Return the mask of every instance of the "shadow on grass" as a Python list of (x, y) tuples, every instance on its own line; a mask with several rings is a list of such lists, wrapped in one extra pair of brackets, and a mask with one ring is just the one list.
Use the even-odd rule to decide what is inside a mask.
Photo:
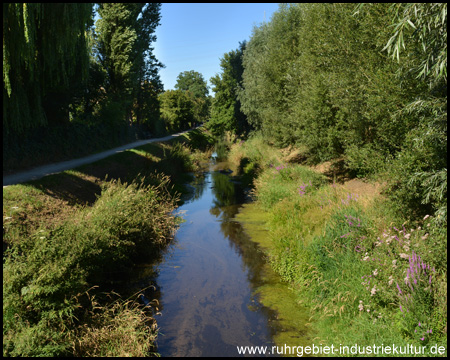
[(27, 182), (27, 185), (35, 187), (51, 197), (65, 201), (71, 206), (80, 205), (92, 205), (101, 193), (101, 185), (104, 181), (119, 180), (123, 182), (131, 183), (140, 177), (146, 177), (146, 184), (158, 185), (156, 173), (164, 174), (169, 176), (174, 187), (173, 191), (182, 191), (180, 184), (189, 177), (186, 169), (188, 158), (175, 149), (175, 144), (184, 141), (180, 139), (175, 139), (168, 142), (147, 144), (134, 149), (123, 151), (102, 160), (60, 173), (47, 176), (39, 180)]
[(101, 192), (100, 184), (96, 181), (90, 181), (69, 172), (64, 172), (57, 174), (48, 176), (36, 181), (32, 181), (26, 184), (32, 186), (40, 190), (47, 195), (60, 200), (67, 201), (69, 205), (73, 206), (76, 205), (91, 205), (96, 201), (97, 197)]

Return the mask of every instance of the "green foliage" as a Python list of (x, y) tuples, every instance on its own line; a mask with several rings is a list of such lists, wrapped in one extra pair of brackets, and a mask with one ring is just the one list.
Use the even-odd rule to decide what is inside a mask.
[(203, 77), (203, 75), (193, 70), (185, 71), (179, 74), (177, 78), (177, 81), (175, 85), (175, 90), (189, 91), (193, 94), (195, 98), (206, 98), (209, 92), (207, 84)]
[[(92, 22), (92, 3), (78, 4), (3, 3), (3, 131), (20, 133), (27, 129), (50, 123), (68, 122), (68, 106), (73, 100), (77, 87), (83, 86), (87, 78), (89, 63), (89, 51), (87, 39), (85, 35)], [(49, 99), (54, 97), (53, 101)]]
[(389, 40), (385, 47), (399, 63), (400, 59), (400, 53), (406, 49), (405, 43), (410, 39), (415, 42), (415, 51), (413, 57), (417, 58), (418, 62), (414, 65), (413, 70), (417, 76), (429, 81), (431, 88), (437, 85), (442, 81), (447, 82), (447, 3), (409, 3), (407, 4), (393, 4), (391, 10), (394, 15), (393, 34)]
[(106, 92), (113, 101), (120, 101), (124, 110), (129, 114), (134, 98), (135, 100), (135, 110), (138, 122), (142, 121), (145, 104), (145, 98), (156, 99), (158, 92), (154, 90), (162, 88), (157, 72), (158, 67), (162, 66), (152, 55), (151, 43), (156, 39), (153, 33), (160, 20), (160, 4), (115, 3), (111, 4), (101, 3), (98, 12), (100, 16), (96, 24), (96, 31), (98, 40), (96, 46), (97, 55), (100, 63), (107, 73), (108, 80), (105, 85)]
[(79, 311), (81, 299), (80, 295), (93, 284), (100, 284), (127, 271), (132, 263), (153, 255), (166, 243), (175, 225), (174, 217), (166, 215), (174, 208), (174, 200), (167, 190), (168, 178), (160, 178), (160, 184), (156, 186), (133, 183), (129, 185), (118, 182), (112, 182), (106, 185), (97, 201), (92, 208), (81, 209), (76, 216), (52, 230), (39, 230), (21, 242), (13, 245), (7, 252), (4, 264), (3, 300), (4, 318), (4, 355), (24, 356), (51, 355), (56, 356), (67, 355), (73, 345), (71, 338), (74, 325), (83, 313)]
[(193, 104), (194, 119), (196, 123), (202, 123), (206, 121), (209, 115), (210, 99), (208, 95), (209, 90), (208, 89), (207, 82), (204, 80), (203, 75), (193, 70), (189, 71), (185, 71), (179, 74), (177, 78), (177, 82), (175, 85), (175, 90), (180, 90), (184, 92), (190, 97)]
[[(392, 194), (400, 206), (407, 204), (409, 213), (418, 215), (428, 212), (430, 206), (441, 213), (445, 213), (446, 188), (443, 181), (446, 177), (446, 120), (446, 52), (446, 4), (392, 4), (377, 3), (364, 5), (344, 4), (282, 4), (269, 22), (255, 28), (243, 56), (244, 67), (242, 85), (238, 98), (242, 104), (241, 109), (253, 126), (261, 131), (264, 137), (278, 146), (294, 145), (306, 147), (309, 161), (314, 163), (342, 157), (349, 173), (359, 176), (377, 176), (382, 173), (391, 184)], [(217, 120), (221, 125), (231, 113), (231, 108), (224, 106)], [(389, 55), (393, 55), (399, 62), (394, 62)]]
[(300, 49), (300, 38), (297, 29), (301, 21), (301, 12), (299, 7), (295, 4), (290, 5), (282, 4), (269, 23), (264, 23), (258, 28), (254, 28), (252, 37), (244, 52), (243, 63), (244, 67), (243, 78), (243, 88), (238, 97), (242, 105), (241, 109), (247, 117), (250, 124), (258, 129), (262, 129), (266, 136), (273, 138), (281, 144), (285, 144), (292, 140), (292, 122), (285, 114), (292, 100), (293, 93), (289, 91), (288, 84), (292, 77), (298, 70), (292, 63), (298, 56)]
[(214, 137), (212, 136), (203, 129), (202, 128), (200, 129), (195, 129), (190, 131), (188, 135), (189, 137), (189, 143), (194, 149), (198, 149), (204, 151), (214, 145)]
[(242, 58), (246, 43), (245, 41), (239, 45), (238, 49), (225, 54), (220, 63), (222, 73), (211, 78), (210, 80), (213, 85), (213, 90), (215, 94), (211, 107), (211, 115), (207, 125), (215, 136), (222, 136), (227, 131), (231, 131), (238, 134), (248, 132), (249, 128), (245, 115), (240, 110), (241, 106), (240, 102), (237, 98), (237, 94), (242, 81), (242, 75), (243, 71)]
[(161, 118), (163, 119), (166, 128), (168, 132), (174, 132), (187, 129), (193, 126), (194, 122), (194, 103), (187, 91), (177, 90), (169, 90), (159, 95)]
[[(160, 4), (140, 4), (122, 3), (98, 5), (99, 20), (93, 28), (93, 4), (3, 4), (4, 82), (3, 100), (4, 104), (4, 165), (16, 164), (19, 157), (22, 166), (37, 165), (54, 160), (66, 159), (109, 148), (127, 141), (132, 132), (132, 140), (166, 132), (160, 121), (158, 96), (163, 88), (157, 71), (162, 66), (153, 55), (152, 43), (156, 40), (154, 32), (160, 21)], [(67, 142), (60, 148), (61, 139), (52, 137), (65, 131), (63, 139)], [(30, 141), (25, 145), (15, 143), (22, 137)], [(74, 145), (73, 153), (67, 153), (66, 148), (69, 144)], [(80, 127), (85, 129), (81, 141), (78, 136)]]

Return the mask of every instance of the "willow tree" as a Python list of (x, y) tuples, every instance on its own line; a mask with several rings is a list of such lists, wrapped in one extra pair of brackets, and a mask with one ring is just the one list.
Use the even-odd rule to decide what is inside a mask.
[(89, 66), (89, 49), (86, 36), (86, 31), (92, 24), (92, 4), (86, 3), (58, 3), (54, 4), (34, 3), (3, 3), (3, 129), (7, 132), (21, 133), (25, 130), (41, 125), (68, 120), (68, 106), (70, 102), (70, 88), (86, 80)]
[(423, 209), (429, 214), (430, 207), (435, 211), (436, 219), (441, 229), (447, 222), (447, 3), (402, 3), (391, 5), (392, 23), (391, 27), (392, 35), (384, 49), (398, 62), (403, 73), (410, 73), (421, 81), (424, 91), (401, 108), (396, 115), (408, 117), (415, 126), (410, 128), (405, 137), (405, 146), (396, 160), (394, 178), (396, 191), (394, 195), (403, 203), (411, 204), (410, 208)]

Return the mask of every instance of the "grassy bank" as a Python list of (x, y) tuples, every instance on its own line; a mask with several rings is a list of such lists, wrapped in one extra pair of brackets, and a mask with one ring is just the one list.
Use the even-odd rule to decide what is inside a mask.
[(200, 130), (181, 138), (165, 143), (150, 144), (126, 151), (98, 162), (28, 183), (6, 187), (3, 191), (3, 234), (4, 253), (3, 276), (3, 356), (147, 356), (151, 353), (156, 333), (156, 325), (150, 314), (144, 311), (137, 301), (138, 294), (126, 300), (111, 291), (115, 284), (127, 278), (134, 264), (157, 257), (170, 240), (178, 221), (171, 211), (177, 206), (178, 196), (187, 171), (197, 170), (208, 158), (208, 138)]
[(384, 195), (382, 184), (347, 178), (339, 172), (339, 168), (328, 163), (314, 168), (298, 164), (304, 159), (300, 151), (276, 150), (260, 138), (255, 137), (247, 141), (238, 141), (230, 147), (229, 158), (243, 177), (253, 181), (255, 202), (252, 206), (265, 213), (269, 237), (262, 242), (271, 265), (292, 287), (297, 294), (298, 300), (310, 309), (310, 327), (314, 337), (312, 344), (360, 346), (402, 345), (427, 346), (426, 355), (431, 355), (430, 348), (434, 345), (446, 346), (447, 334), (447, 229), (430, 216), (418, 219), (406, 219), (397, 205)]

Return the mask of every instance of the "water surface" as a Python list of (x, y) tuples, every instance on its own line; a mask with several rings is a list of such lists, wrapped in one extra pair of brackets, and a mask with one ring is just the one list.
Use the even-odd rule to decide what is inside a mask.
[(190, 185), (192, 193), (182, 206), (177, 209), (185, 220), (177, 230), (174, 240), (158, 264), (143, 267), (138, 279), (142, 288), (152, 284), (156, 288), (146, 291), (145, 296), (149, 299), (157, 298), (156, 307), (158, 312), (155, 316), (160, 331), (157, 339), (158, 351), (162, 356), (239, 356), (236, 346), (272, 346), (275, 333), (283, 331), (276, 322), (278, 316), (275, 311), (261, 305), (257, 290), (268, 284), (266, 273), (270, 270), (264, 260), (264, 255), (256, 243), (252, 242), (239, 223), (234, 218), (247, 198), (238, 183), (232, 180), (229, 175), (211, 169), (211, 171), (198, 175)]

